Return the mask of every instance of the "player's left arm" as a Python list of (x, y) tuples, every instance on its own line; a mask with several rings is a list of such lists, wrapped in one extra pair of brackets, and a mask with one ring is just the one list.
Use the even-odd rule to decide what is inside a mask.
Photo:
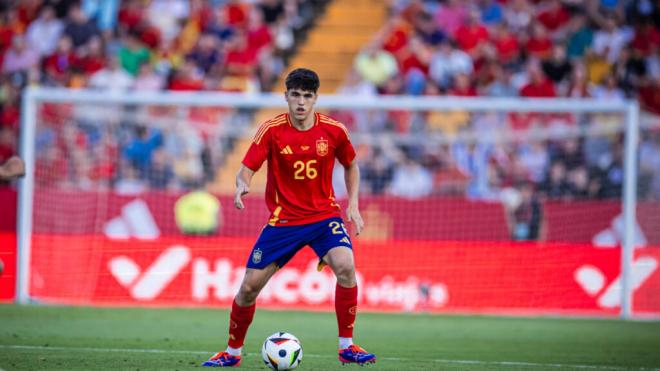
[(353, 160), (348, 167), (345, 167), (345, 182), (348, 195), (347, 222), (353, 222), (355, 225), (357, 235), (359, 235), (364, 227), (364, 222), (361, 216), (359, 209), (358, 197), (360, 181), (360, 173), (357, 161)]

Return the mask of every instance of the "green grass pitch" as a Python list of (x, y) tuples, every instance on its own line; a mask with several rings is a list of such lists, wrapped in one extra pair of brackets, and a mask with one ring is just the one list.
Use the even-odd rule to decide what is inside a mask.
[[(456, 316), (416, 314), (387, 314), (359, 313), (354, 340), (378, 356), (377, 364), (368, 367), (373, 370), (618, 370), (660, 369), (660, 322), (626, 322), (617, 320)], [(169, 370), (202, 369), (200, 365), (210, 354), (225, 346), (228, 315), (227, 310), (197, 309), (106, 308), (0, 305), (0, 370)], [(303, 360), (299, 370), (337, 370), (364, 369), (354, 365), (341, 366), (336, 357), (336, 326), (334, 313), (318, 313), (258, 310), (247, 337), (242, 370), (266, 370), (260, 356), (260, 345), (267, 336), (276, 331), (289, 331), (300, 338), (304, 350)]]

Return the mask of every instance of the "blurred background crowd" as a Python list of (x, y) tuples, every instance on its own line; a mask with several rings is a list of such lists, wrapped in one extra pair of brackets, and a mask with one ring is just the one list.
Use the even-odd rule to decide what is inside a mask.
[[(390, 95), (482, 97), (593, 98), (608, 102), (637, 98), (644, 113), (639, 158), (639, 195), (645, 199), (660, 199), (660, 0), (382, 0), (389, 10), (387, 21), (355, 57), (353, 68), (338, 93), (363, 96)], [(0, 57), (2, 72), (0, 91), (0, 161), (15, 153), (19, 129), (20, 91), (28, 85), (102, 89), (109, 91), (234, 91), (238, 92), (281, 91), (276, 79), (288, 70), (287, 62), (326, 8), (328, 0), (26, 0), (3, 3), (0, 13)], [(474, 199), (499, 200), (503, 189), (514, 187), (550, 199), (620, 198), (623, 176), (623, 115), (548, 113), (360, 111), (330, 112), (349, 127), (359, 152), (365, 192), (415, 198), (433, 195), (464, 195)], [(122, 193), (138, 193), (148, 189), (181, 190), (216, 182), (219, 170), (254, 119), (252, 113), (215, 108), (129, 107), (74, 107), (53, 104), (40, 106), (37, 154), (38, 185), (86, 188), (103, 187)]]

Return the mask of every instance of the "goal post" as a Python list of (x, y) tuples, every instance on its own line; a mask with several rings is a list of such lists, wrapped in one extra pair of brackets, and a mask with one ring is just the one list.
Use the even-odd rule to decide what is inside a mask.
[[(165, 112), (157, 114), (158, 129), (168, 131), (171, 124), (184, 128), (172, 135), (174, 141), (191, 140), (186, 133), (199, 130), (200, 125), (211, 127), (209, 135), (224, 146), (213, 166), (227, 167), (233, 149), (250, 138), (254, 132), (258, 110), (271, 109), (286, 110), (286, 103), (281, 93), (254, 94), (241, 94), (206, 92), (192, 93), (160, 92), (130, 92), (114, 93), (101, 91), (46, 88), (28, 88), (23, 93), (22, 120), (20, 144), (20, 153), (26, 163), (27, 173), (24, 179), (19, 182), (17, 303), (25, 304), (33, 302), (49, 302), (105, 304), (112, 302), (113, 294), (107, 293), (105, 287), (91, 287), (92, 283), (85, 285), (83, 290), (96, 293), (102, 292), (100, 300), (87, 298), (49, 298), (45, 300), (32, 292), (35, 285), (35, 266), (40, 269), (37, 276), (39, 280), (48, 280), (49, 273), (42, 270), (49, 269), (43, 262), (48, 258), (41, 251), (38, 264), (33, 261), (33, 242), (37, 238), (42, 249), (50, 243), (71, 237), (74, 245), (78, 239), (88, 236), (96, 251), (77, 261), (87, 264), (99, 264), (100, 269), (110, 269), (110, 273), (119, 281), (118, 289), (139, 291), (140, 278), (148, 273), (138, 270), (132, 273), (125, 272), (147, 264), (153, 257), (158, 262), (167, 258), (167, 253), (186, 261), (186, 265), (178, 268), (184, 274), (192, 276), (193, 284), (203, 282), (208, 278), (195, 278), (195, 272), (205, 272), (210, 275), (219, 274), (220, 258), (216, 257), (214, 269), (212, 258), (205, 260), (195, 256), (200, 251), (204, 251), (215, 243), (248, 244), (242, 240), (234, 240), (251, 234), (231, 226), (235, 218), (257, 225), (263, 222), (264, 210), (248, 217), (229, 215), (225, 209), (225, 229), (217, 234), (221, 240), (206, 244), (204, 236), (182, 236), (182, 244), (198, 242), (204, 246), (183, 251), (171, 248), (159, 256), (137, 257), (123, 255), (124, 261), (115, 257), (107, 263), (104, 251), (106, 243), (115, 243), (111, 233), (98, 237), (89, 237), (90, 234), (100, 234), (99, 230), (109, 231), (113, 215), (126, 211), (125, 202), (132, 202), (129, 196), (115, 195), (112, 187), (92, 185), (75, 185), (69, 190), (65, 186), (53, 188), (53, 193), (49, 193), (50, 183), (40, 181), (41, 174), (58, 171), (56, 167), (42, 169), (40, 174), (35, 171), (39, 166), (37, 151), (45, 140), (53, 146), (60, 134), (58, 130), (66, 131), (69, 118), (47, 118), (58, 123), (46, 128), (41, 127), (45, 115), (54, 115), (44, 113), (44, 106), (68, 107), (74, 112), (65, 114), (74, 116), (80, 113), (84, 118), (75, 118), (82, 128), (79, 139), (72, 133), (69, 141), (98, 141), (98, 131), (102, 131), (105, 125), (122, 128), (133, 125), (133, 121), (149, 126), (153, 111), (160, 107), (166, 107)], [(607, 301), (604, 297), (617, 296), (616, 304), (611, 305), (603, 312), (586, 304), (573, 304), (576, 299), (567, 299), (561, 306), (544, 309), (541, 303), (537, 309), (529, 311), (518, 308), (494, 308), (493, 313), (564, 313), (562, 305), (566, 303), (567, 314), (610, 314), (616, 311), (623, 319), (635, 316), (633, 293), (642, 284), (634, 278), (635, 272), (633, 268), (637, 235), (637, 166), (639, 147), (640, 113), (637, 101), (610, 101), (577, 99), (474, 98), (442, 97), (380, 96), (320, 95), (316, 108), (323, 112), (338, 113), (338, 118), (341, 122), (345, 112), (357, 112), (356, 121), (363, 117), (383, 116), (396, 112), (411, 116), (404, 119), (391, 118), (386, 127), (364, 128), (364, 123), (359, 122), (348, 125), (357, 150), (371, 151), (374, 144), (385, 143), (389, 146), (416, 151), (421, 145), (442, 147), (447, 153), (443, 154), (455, 166), (461, 153), (472, 150), (469, 143), (506, 143), (499, 148), (506, 153), (508, 145), (512, 146), (538, 139), (546, 141), (557, 136), (551, 123), (536, 130), (523, 130), (513, 134), (492, 130), (485, 134), (472, 128), (473, 121), (455, 132), (428, 130), (429, 113), (464, 112), (471, 116), (493, 112), (500, 117), (516, 115), (548, 115), (579, 117), (583, 115), (612, 115), (622, 118), (616, 124), (602, 127), (594, 126), (584, 127), (577, 125), (568, 129), (562, 128), (560, 134), (582, 139), (594, 135), (605, 135), (613, 144), (615, 135), (623, 135), (623, 189), (619, 198), (622, 229), (620, 235), (620, 261), (619, 272), (608, 273), (606, 269), (591, 269), (589, 263), (582, 266), (589, 268), (575, 273), (575, 279), (594, 300)], [(442, 230), (449, 227), (438, 225), (434, 226), (424, 221), (446, 218), (447, 214), (433, 211), (434, 207), (446, 207), (451, 211), (454, 203), (470, 208), (470, 196), (458, 194), (451, 184), (451, 197), (428, 195), (429, 199), (437, 201), (424, 202), (425, 198), (407, 201), (406, 196), (397, 196), (393, 194), (369, 195), (367, 205), (372, 207), (365, 209), (367, 223), (377, 224), (387, 237), (377, 236), (367, 242), (357, 241), (359, 249), (365, 243), (365, 250), (382, 251), (381, 245), (400, 243), (411, 249), (415, 246), (421, 246), (418, 252), (412, 251), (410, 255), (419, 254), (416, 259), (424, 259), (425, 254), (434, 254), (436, 250), (434, 243), (441, 242), (451, 253), (447, 257), (468, 265), (484, 257), (467, 257), (465, 261), (459, 259), (453, 249), (469, 249), (473, 241), (464, 246), (462, 240), (476, 240), (484, 242), (484, 251), (497, 259), (498, 254), (491, 246), (530, 246), (535, 249), (539, 244), (506, 241), (508, 233), (512, 233), (506, 226), (510, 219), (501, 219), (496, 210), (486, 216), (479, 216), (478, 206), (474, 211), (463, 211), (467, 218), (462, 220), (460, 216), (450, 216), (447, 223), (455, 223), (451, 227), (454, 232), (443, 234)], [(368, 307), (377, 311), (381, 306), (386, 310), (396, 310), (389, 306), (388, 295), (405, 295), (407, 282), (415, 281), (414, 297), (423, 310), (429, 304), (432, 311), (481, 312), (490, 313), (490, 306), (497, 305), (486, 301), (472, 306), (469, 300), (455, 306), (444, 306), (442, 296), (460, 297), (461, 293), (484, 288), (471, 285), (472, 281), (462, 281), (455, 295), (451, 284), (435, 284), (435, 275), (462, 277), (472, 274), (459, 267), (448, 267), (441, 273), (432, 272), (427, 274), (406, 275), (405, 269), (415, 270), (415, 259), (399, 267), (395, 256), (382, 257), (403, 277), (399, 281), (386, 273), (376, 273), (376, 267), (370, 267), (364, 278), (367, 298), (374, 300)], [(580, 241), (578, 237), (567, 236), (565, 241), (561, 238), (563, 232), (557, 230), (566, 226), (548, 223), (554, 234), (560, 238), (549, 238), (540, 254), (554, 254), (550, 251), (556, 244), (558, 249), (565, 248), (564, 243), (575, 242), (585, 247), (585, 254), (601, 254), (598, 250), (588, 250), (593, 241)], [(155, 192), (147, 190), (138, 201), (143, 201), (148, 213), (159, 213), (161, 204), (164, 211), (171, 208), (169, 201), (172, 192), (168, 190)], [(471, 238), (460, 233), (476, 233), (480, 229), (468, 226), (483, 217), (487, 224), (492, 219), (498, 219), (492, 228), (506, 228), (498, 232), (502, 237), (497, 240), (491, 240), (487, 237)], [(177, 229), (171, 216), (155, 216), (158, 238), (167, 240), (167, 246), (177, 243), (177, 232), (165, 233), (161, 223), (172, 223), (172, 230)], [(99, 219), (87, 229), (75, 226), (67, 227), (56, 219), (71, 217), (72, 210), (82, 210), (90, 215), (72, 218), (71, 223), (79, 219)], [(271, 300), (275, 306), (291, 307), (306, 307), (304, 295), (297, 301), (278, 298), (276, 292)], [(188, 294), (182, 291), (171, 293), (173, 299), (153, 303), (169, 305), (185, 304), (189, 300), (194, 303), (197, 294), (193, 293), (193, 299), (178, 299)], [(217, 110), (207, 115), (214, 117), (204, 124), (189, 122), (195, 114), (195, 108)], [(418, 210), (422, 214), (416, 224), (429, 224), (426, 228), (412, 225), (410, 220), (404, 227), (391, 226), (397, 222), (386, 218), (402, 220), (413, 217)], [(173, 276), (162, 282), (164, 295), (168, 294), (168, 288), (188, 285), (177, 282), (181, 278)], [(77, 197), (81, 200), (88, 198), (94, 206), (66, 209), (66, 202), (77, 201)], [(64, 158), (62, 168), (69, 172), (76, 172), (76, 158)], [(184, 180), (174, 193), (178, 196), (200, 186), (188, 186)], [(560, 215), (563, 206), (551, 200), (547, 209)], [(506, 254), (512, 254), (507, 264), (521, 258), (516, 250), (505, 252), (502, 259), (507, 259)], [(400, 287), (400, 291), (393, 290), (388, 294), (382, 294), (392, 278), (394, 287)], [(197, 301), (202, 305), (226, 305), (224, 297), (215, 302)], [(150, 295), (137, 293), (127, 303), (136, 298), (138, 305)], [(231, 121), (233, 125), (218, 130), (219, 120)], [(108, 273), (97, 273), (93, 281), (102, 282)], [(134, 210), (139, 210), (138, 214), (143, 212), (143, 204), (131, 204)], [(35, 221), (39, 223), (58, 225), (52, 228), (35, 225)], [(239, 256), (247, 255), (249, 246), (243, 246)], [(249, 207), (258, 209), (263, 207), (258, 200)], [(530, 300), (535, 305), (542, 300), (532, 295)], [(402, 123), (407, 126), (402, 130), (390, 126)], [(549, 264), (556, 259), (562, 259), (559, 255), (541, 263)], [(121, 131), (113, 140), (120, 141), (125, 132)], [(48, 255), (49, 258), (64, 260), (65, 256)], [(132, 237), (141, 240), (141, 236), (129, 231)], [(201, 146), (202, 150), (211, 152), (212, 158), (214, 150)], [(660, 311), (660, 303), (651, 304), (656, 305), (656, 316)], [(599, 210), (601, 206), (591, 203), (593, 210)], [(118, 161), (125, 161), (121, 153), (116, 157)], [(298, 273), (303, 277), (306, 271), (301, 267)], [(649, 244), (660, 245), (660, 241), (652, 240)], [(41, 282), (38, 287), (48, 287), (48, 283)], [(114, 205), (114, 198), (125, 203)], [(617, 208), (608, 207), (613, 210), (613, 216), (617, 215)], [(65, 197), (68, 201), (58, 201), (58, 197)], [(488, 269), (495, 271), (497, 267), (493, 264)], [(63, 109), (56, 109), (56, 115), (60, 115)], [(76, 196), (76, 189), (83, 190), (80, 195)], [(483, 161), (484, 166), (490, 166), (487, 159)], [(382, 210), (394, 210), (387, 215)], [(472, 162), (477, 155), (467, 158)], [(550, 281), (549, 286), (560, 284)], [(407, 152), (401, 151), (401, 156), (405, 157)], [(405, 144), (406, 139), (415, 144)], [(117, 276), (121, 270), (124, 278)], [(483, 135), (495, 137), (483, 139)], [(469, 176), (466, 182), (473, 184)], [(55, 202), (59, 206), (52, 206), (50, 202)], [(507, 286), (502, 286), (500, 290), (505, 291)], [(368, 281), (373, 273), (373, 282)], [(503, 195), (502, 204), (507, 203)], [(180, 107), (185, 113), (177, 112)], [(96, 145), (87, 143), (88, 148)], [(231, 260), (232, 264), (238, 265), (235, 260)], [(203, 289), (197, 293), (203, 296)], [(110, 119), (115, 113), (119, 116)], [(489, 175), (487, 170), (481, 174)], [(528, 308), (523, 302), (521, 307)], [(352, 130), (361, 125), (361, 129)], [(401, 159), (401, 164), (405, 163), (405, 159)], [(112, 244), (113, 249), (120, 248)], [(95, 126), (88, 130), (88, 125)], [(511, 166), (516, 166), (515, 159)], [(656, 289), (655, 282), (651, 289)], [(580, 208), (572, 206), (571, 210)], [(611, 229), (615, 228), (613, 220)], [(81, 242), (80, 246), (88, 246)], [(208, 166), (202, 161), (202, 166)], [(473, 250), (478, 252), (480, 247)], [(152, 249), (159, 249), (150, 245)]]

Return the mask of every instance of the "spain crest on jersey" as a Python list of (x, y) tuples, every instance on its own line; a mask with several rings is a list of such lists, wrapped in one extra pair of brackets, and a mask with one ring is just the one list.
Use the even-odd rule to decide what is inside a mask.
[(318, 155), (320, 156), (324, 156), (328, 154), (328, 150), (329, 146), (328, 144), (328, 140), (322, 139), (320, 139), (316, 141), (316, 150)]

